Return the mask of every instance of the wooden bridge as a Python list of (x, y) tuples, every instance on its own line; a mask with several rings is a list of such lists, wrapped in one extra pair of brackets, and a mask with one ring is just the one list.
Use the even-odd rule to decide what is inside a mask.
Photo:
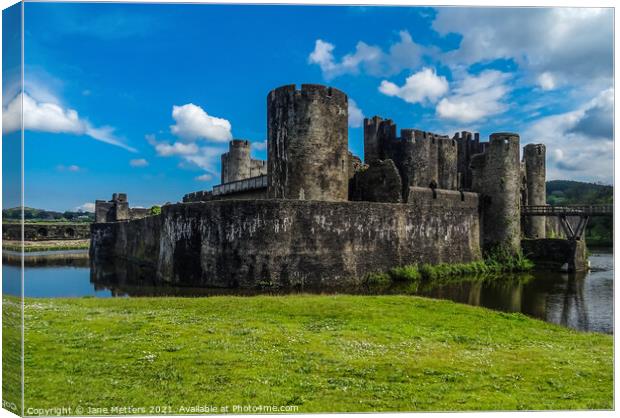
[[(555, 216), (560, 219), (560, 223), (568, 239), (575, 240), (579, 240), (584, 233), (589, 217), (594, 216), (606, 216), (613, 217), (613, 205), (601, 204), (596, 205), (537, 205), (521, 206), (521, 216)], [(578, 217), (579, 221), (577, 225), (574, 229), (568, 219), (570, 217)]]

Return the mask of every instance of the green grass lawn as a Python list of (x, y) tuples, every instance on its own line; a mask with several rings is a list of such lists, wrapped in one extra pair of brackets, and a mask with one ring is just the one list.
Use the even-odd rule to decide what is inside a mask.
[(25, 311), (25, 404), (26, 408), (81, 407), (86, 415), (89, 407), (133, 406), (137, 407), (166, 406), (165, 413), (178, 413), (181, 406), (296, 405), (299, 412), (560, 409), (609, 409), (613, 407), (613, 357), (612, 336), (578, 332), (528, 318), (520, 314), (508, 314), (447, 302), (407, 296), (299, 296), (215, 297), (206, 298), (28, 299)]
[(13, 297), (4, 297), (2, 304), (2, 395), (4, 403), (4, 407), (14, 413), (19, 413), (21, 409), (21, 380), (21, 333), (22, 327), (21, 306), (20, 299)]
[[(89, 239), (80, 239), (78, 240), (57, 240), (35, 241), (24, 241), (23, 249), (25, 252), (46, 251), (75, 250), (89, 249), (90, 241)], [(19, 241), (14, 241), (4, 240), (2, 248), (5, 250), (21, 252), (22, 250), (22, 243)]]

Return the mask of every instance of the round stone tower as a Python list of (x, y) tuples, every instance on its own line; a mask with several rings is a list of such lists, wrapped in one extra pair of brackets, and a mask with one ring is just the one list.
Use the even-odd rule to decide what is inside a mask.
[(348, 199), (348, 100), (346, 94), (336, 89), (320, 85), (303, 84), (300, 91), (293, 85), (284, 86), (271, 91), (267, 98), (268, 148), (268, 197), (275, 198), (309, 200), (344, 201)]
[[(527, 190), (527, 205), (546, 205), (546, 147), (542, 144), (527, 144), (523, 150), (523, 158), (525, 167)], [(524, 230), (526, 238), (546, 238), (545, 227), (545, 217), (539, 216), (524, 217)]]
[(229, 152), (222, 154), (222, 159), (221, 180), (222, 184), (244, 179), (250, 177), (251, 166), (250, 161), (250, 143), (246, 140), (235, 139), (229, 142)]
[(482, 177), (476, 183), (481, 189), (483, 204), (483, 246), (486, 251), (491, 251), (497, 247), (514, 254), (520, 252), (520, 237), (521, 233), (520, 218), (520, 154), (519, 135), (512, 133), (492, 133), (490, 137), (490, 141), (485, 153)]

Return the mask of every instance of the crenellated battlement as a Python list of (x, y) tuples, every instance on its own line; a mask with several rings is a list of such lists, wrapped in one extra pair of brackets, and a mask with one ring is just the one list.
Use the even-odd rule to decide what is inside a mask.
[(247, 140), (243, 139), (233, 139), (233, 140), (229, 142), (229, 150), (232, 150), (236, 148), (249, 148), (251, 143)]
[(402, 197), (406, 202), (409, 186), (426, 187), (431, 186), (446, 189), (456, 189), (458, 185), (457, 154), (458, 154), (457, 141), (447, 136), (428, 131), (410, 128), (404, 128), (400, 130), (400, 137), (396, 136), (397, 126), (392, 120), (375, 116), (364, 121), (364, 152), (365, 162), (372, 165), (372, 161), (389, 159), (393, 160), (397, 167), (402, 179)]
[(501, 132), (497, 133), (491, 133), (489, 141), (490, 145), (496, 145), (500, 144), (505, 145), (513, 144), (519, 145), (519, 135), (515, 133), (505, 132)]
[(276, 88), (269, 92), (268, 97), (270, 100), (274, 100), (277, 96), (289, 96), (298, 98), (325, 99), (347, 103), (348, 99), (347, 95), (343, 92), (333, 87), (317, 84), (302, 84), (299, 90), (295, 84), (286, 85)]

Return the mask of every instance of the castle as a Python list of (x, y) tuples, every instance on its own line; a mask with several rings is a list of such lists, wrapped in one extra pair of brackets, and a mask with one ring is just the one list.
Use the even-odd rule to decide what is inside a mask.
[[(521, 218), (520, 205), (545, 205), (545, 145), (527, 145), (520, 160), (520, 135), (513, 133), (492, 133), (488, 142), (481, 142), (479, 135), (463, 131), (451, 137), (414, 129), (401, 129), (399, 136), (394, 121), (376, 116), (364, 121), (364, 162), (348, 151), (348, 95), (332, 87), (303, 84), (299, 90), (293, 84), (274, 89), (267, 95), (267, 162), (250, 158), (250, 141), (231, 140), (228, 152), (222, 155), (221, 183), (210, 190), (186, 194), (180, 203), (163, 206), (161, 215), (133, 219), (113, 217), (118, 203), (97, 201), (97, 221), (92, 228), (91, 258), (96, 265), (115, 264), (117, 281), (143, 280), (191, 286), (254, 287), (259, 283), (301, 287), (359, 283), (367, 274), (414, 262), (467, 262), (481, 259), (484, 253), (498, 248), (511, 253), (521, 252), (521, 237), (544, 239), (546, 234), (545, 218)], [(95, 280), (107, 274), (99, 269), (94, 270)]]

